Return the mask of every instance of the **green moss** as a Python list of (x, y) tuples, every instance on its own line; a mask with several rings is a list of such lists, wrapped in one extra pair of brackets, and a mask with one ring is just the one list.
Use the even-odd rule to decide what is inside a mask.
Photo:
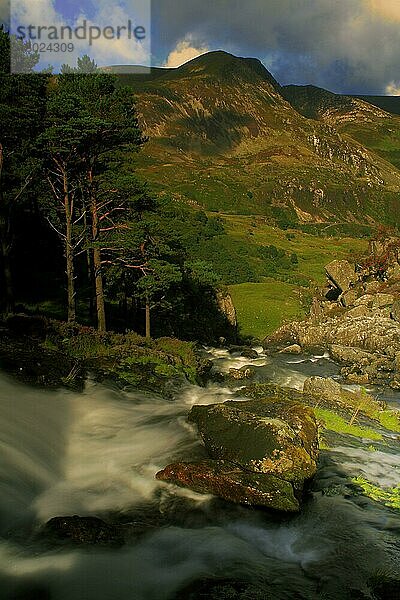
[(133, 332), (125, 334), (110, 332), (100, 333), (89, 327), (69, 324), (51, 320), (47, 337), (43, 345), (52, 349), (56, 349), (73, 359), (79, 359), (90, 369), (101, 373), (105, 376), (117, 379), (120, 383), (148, 390), (162, 391), (168, 380), (181, 381), (185, 378), (193, 383), (197, 383), (198, 365), (194, 344), (171, 338), (162, 338), (155, 340), (145, 338)]
[(364, 494), (375, 501), (380, 502), (391, 508), (400, 509), (400, 483), (396, 487), (390, 488), (382, 488), (371, 483), (367, 480), (361, 477), (351, 479), (355, 484), (362, 488)]
[(400, 432), (400, 419), (399, 417), (400, 413), (391, 410), (388, 410), (377, 413), (376, 417), (379, 421), (383, 427), (391, 431)]
[(349, 424), (344, 418), (332, 411), (318, 408), (315, 408), (314, 411), (317, 418), (324, 423), (325, 428), (331, 431), (348, 435), (352, 435), (356, 437), (365, 438), (378, 441), (383, 439), (382, 435), (373, 429)]

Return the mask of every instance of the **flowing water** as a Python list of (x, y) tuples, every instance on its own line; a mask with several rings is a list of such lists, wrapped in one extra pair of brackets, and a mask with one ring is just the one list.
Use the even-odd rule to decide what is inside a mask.
[[(398, 441), (388, 434), (372, 453), (369, 442), (339, 436), (332, 452), (322, 452), (319, 469), (299, 516), (286, 516), (230, 504), (155, 481), (154, 474), (174, 459), (201, 457), (204, 452), (193, 428), (185, 420), (191, 405), (221, 402), (231, 397), (234, 392), (215, 383), (205, 388), (187, 385), (172, 401), (141, 392), (125, 392), (88, 381), (82, 395), (67, 391), (51, 392), (20, 385), (0, 374), (0, 598), (7, 600), (159, 600), (190, 597), (181, 591), (195, 581), (216, 578), (246, 582), (255, 590), (245, 598), (286, 599), (338, 599), (370, 597), (367, 580), (380, 572), (400, 577), (400, 513), (355, 493), (349, 478), (360, 475), (374, 483), (391, 486), (400, 482)], [(72, 515), (95, 515), (125, 523), (142, 521), (148, 524), (122, 548), (44, 546), (34, 534), (50, 517)], [(300, 389), (308, 375), (336, 376), (338, 369), (326, 355), (310, 359), (290, 356), (268, 357), (264, 355), (253, 361), (229, 355), (225, 350), (208, 350), (218, 372), (251, 364), (258, 380), (269, 378), (280, 384)], [(391, 393), (390, 402), (398, 405), (400, 397)], [(365, 596), (352, 595), (359, 589)]]

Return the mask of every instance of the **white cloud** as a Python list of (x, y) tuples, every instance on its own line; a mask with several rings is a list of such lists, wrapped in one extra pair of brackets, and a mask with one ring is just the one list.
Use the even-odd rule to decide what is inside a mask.
[(392, 96), (400, 96), (400, 82), (391, 81), (386, 87), (386, 94)]
[(178, 40), (184, 40), (188, 31), (196, 39), (202, 40), (204, 45), (215, 46), (238, 55), (254, 56), (264, 59), (280, 83), (314, 84), (338, 92), (369, 93), (374, 94), (383, 93), (388, 82), (398, 79), (400, 39), (400, 0), (248, 0), (244, 3), (238, 0), (161, 0), (154, 3), (153, 13), (157, 23), (162, 23), (162, 44), (155, 38), (154, 47), (159, 43), (162, 52), (166, 44), (169, 51), (175, 47)]
[(400, 4), (399, 0), (370, 0), (370, 4), (373, 11), (379, 14), (386, 19), (390, 21), (400, 21)]
[[(90, 45), (88, 39), (82, 40), (73, 38), (74, 51), (57, 54), (42, 53), (39, 68), (46, 67), (49, 63), (54, 65), (57, 70), (62, 62), (74, 66), (78, 57), (87, 54), (100, 66), (116, 64), (133, 64), (150, 65), (151, 58), (150, 35), (150, 7), (149, 0), (135, 0), (136, 11), (129, 12), (116, 3), (112, 5), (103, 1), (96, 2), (97, 13), (89, 19), (83, 12), (77, 16), (74, 23), (68, 22), (55, 8), (54, 0), (11, 0), (13, 23), (14, 32), (17, 25), (56, 26), (60, 29), (61, 26), (70, 25), (74, 28), (82, 25), (85, 19), (88, 32), (92, 26), (102, 29), (106, 27), (113, 27), (115, 31), (119, 27), (126, 27), (130, 19), (133, 23), (132, 28), (139, 24), (145, 27), (147, 32), (146, 40), (140, 41), (133, 39), (129, 39), (125, 32), (121, 35), (120, 39), (108, 39), (102, 35)], [(50, 42), (45, 32), (41, 34), (43, 42)]]
[(164, 65), (166, 67), (178, 67), (204, 53), (208, 52), (209, 48), (203, 45), (195, 44), (191, 36), (186, 36), (183, 40), (179, 41), (174, 49), (170, 53)]

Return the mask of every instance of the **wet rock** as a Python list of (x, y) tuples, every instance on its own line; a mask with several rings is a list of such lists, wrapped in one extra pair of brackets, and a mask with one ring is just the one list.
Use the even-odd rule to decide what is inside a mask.
[(285, 481), (302, 482), (315, 474), (318, 451), (316, 422), (312, 410), (296, 402), (280, 402), (263, 399), (244, 401), (228, 401), (224, 403), (205, 406), (198, 405), (193, 407), (189, 415), (189, 421), (196, 424), (210, 458), (232, 461), (248, 471), (284, 476)]
[(74, 544), (93, 545), (121, 545), (124, 541), (123, 536), (117, 527), (111, 525), (96, 517), (82, 517), (75, 515), (76, 516), (55, 517), (48, 521), (42, 529), (41, 534), (51, 540), (62, 542), (69, 542)]
[(318, 452), (318, 440), (316, 420), (311, 408), (290, 399), (280, 399), (273, 397), (244, 401), (228, 401), (222, 404), (193, 406), (188, 421), (196, 423), (210, 460), (193, 463), (181, 463), (170, 465), (157, 474), (157, 478), (184, 486), (199, 492), (215, 494), (233, 502), (251, 505), (259, 505), (286, 511), (293, 511), (299, 508), (298, 498), (305, 481), (315, 475)]
[(180, 486), (189, 488), (195, 492), (215, 495), (231, 502), (247, 505), (265, 506), (273, 509), (290, 512), (299, 510), (299, 503), (295, 496), (292, 485), (273, 475), (260, 473), (254, 473), (242, 470), (233, 463), (221, 460), (206, 460), (199, 462), (187, 463), (183, 462), (171, 464), (156, 474), (156, 479)]
[(357, 278), (354, 266), (345, 260), (335, 260), (328, 264), (325, 268), (328, 279), (334, 284), (334, 286), (343, 292), (345, 292), (356, 282)]
[(281, 353), (290, 354), (294, 354), (296, 355), (301, 354), (302, 350), (302, 348), (297, 344), (293, 344), (291, 345), (286, 347), (279, 352)]
[(366, 385), (370, 383), (370, 376), (366, 373), (358, 372), (354, 372), (350, 369), (346, 368), (341, 369), (341, 373), (344, 378), (348, 383), (358, 385)]
[(244, 367), (240, 369), (235, 369), (233, 368), (229, 370), (229, 378), (230, 378), (234, 380), (243, 380), (251, 378), (255, 373), (253, 369), (245, 367)]
[(209, 359), (201, 359), (198, 361), (198, 365), (197, 370), (200, 377), (205, 377), (209, 375), (213, 367), (213, 362)]
[(304, 381), (303, 392), (310, 395), (323, 399), (336, 400), (341, 397), (342, 389), (339, 383), (330, 378), (316, 377), (310, 377)]
[(250, 348), (245, 348), (241, 353), (241, 357), (242, 357), (250, 359), (257, 359), (258, 357), (258, 352)]

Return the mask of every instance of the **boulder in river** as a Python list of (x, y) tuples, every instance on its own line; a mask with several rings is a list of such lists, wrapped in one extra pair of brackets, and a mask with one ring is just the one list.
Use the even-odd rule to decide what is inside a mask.
[(89, 516), (82, 517), (77, 515), (72, 516), (56, 517), (49, 520), (44, 526), (41, 532), (42, 535), (60, 542), (67, 542), (75, 544), (94, 545), (121, 545), (124, 541), (119, 529), (113, 525), (106, 523), (100, 518)]
[(258, 352), (255, 350), (251, 348), (245, 348), (241, 353), (241, 357), (247, 358), (253, 360), (258, 358)]
[(312, 409), (294, 401), (281, 401), (273, 397), (259, 400), (230, 401), (220, 404), (194, 406), (189, 415), (189, 421), (196, 423), (208, 455), (213, 460), (199, 463), (181, 463), (173, 464), (157, 474), (157, 478), (202, 492), (215, 494), (227, 500), (239, 503), (264, 506), (287, 511), (298, 510), (300, 496), (304, 483), (315, 474), (318, 454), (318, 441), (316, 420)]
[(250, 505), (261, 505), (278, 510), (290, 512), (299, 510), (299, 502), (295, 495), (291, 484), (273, 475), (246, 471), (229, 462), (221, 460), (205, 460), (197, 462), (183, 462), (171, 464), (157, 474), (157, 479), (173, 483), (180, 486), (187, 487), (199, 493), (213, 494), (232, 502)]
[(242, 367), (241, 369), (237, 369), (233, 368), (229, 369), (228, 379), (229, 378), (235, 380), (241, 380), (248, 379), (254, 376), (255, 372), (254, 369), (247, 367)]

